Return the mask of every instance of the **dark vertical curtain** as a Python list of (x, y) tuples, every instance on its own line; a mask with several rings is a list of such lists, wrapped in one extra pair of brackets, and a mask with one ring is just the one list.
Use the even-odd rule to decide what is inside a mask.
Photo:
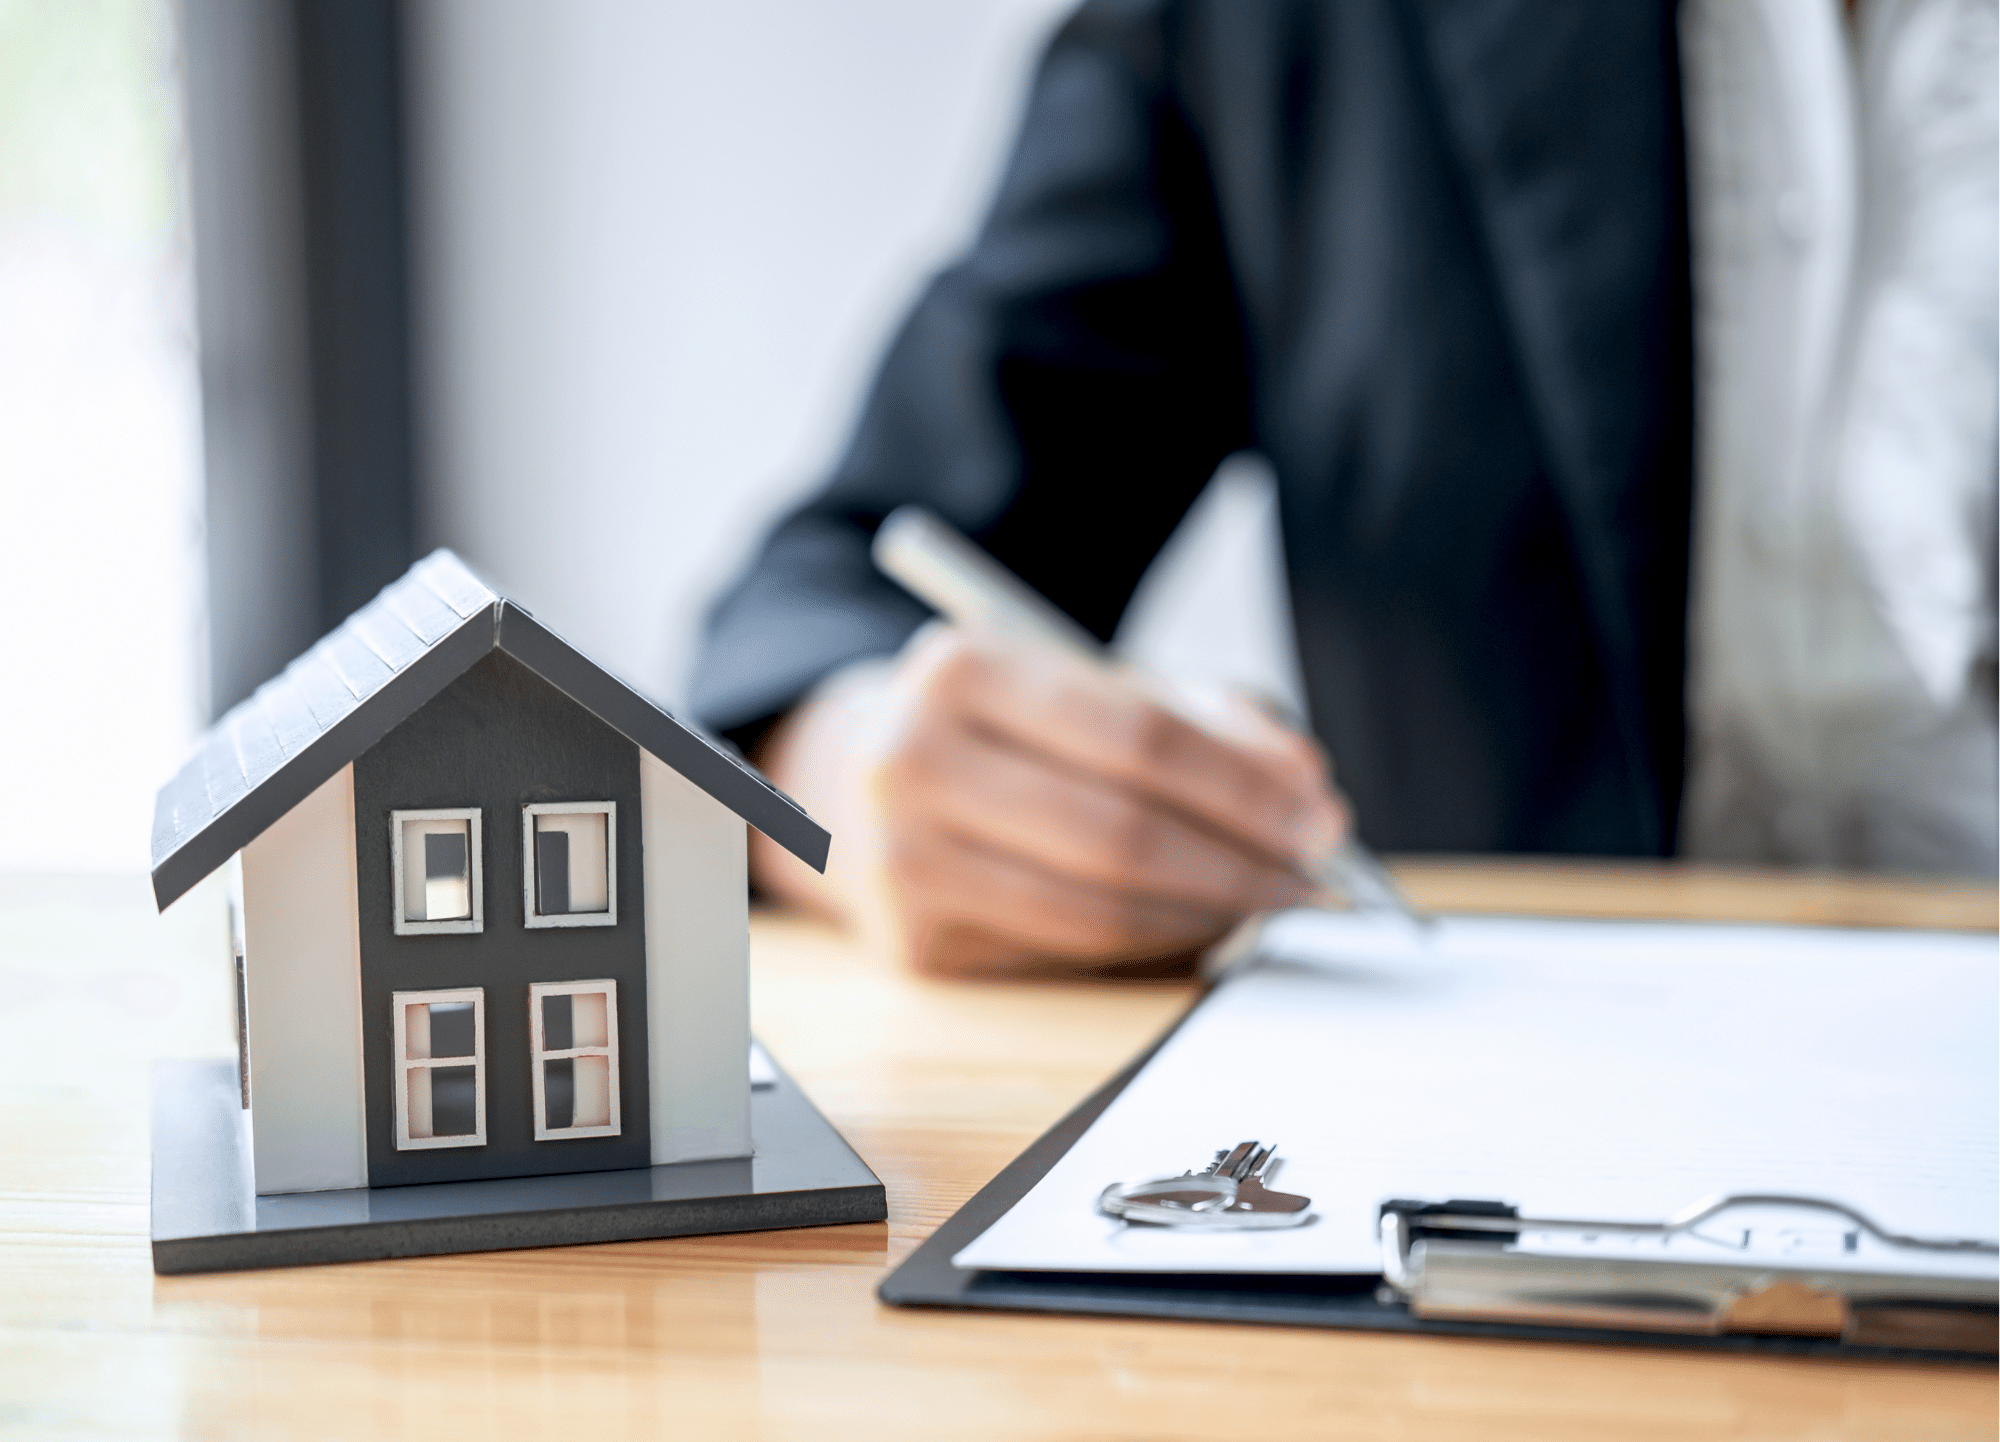
[(414, 557), (415, 465), (402, 0), (180, 0), (191, 165), (205, 439), (211, 704), (217, 714), (242, 698), (406, 569)]
[(313, 463), (318, 531), (318, 610), (322, 630), (330, 629), (405, 570), (414, 558), (413, 431), (410, 344), (410, 294), (400, 0), (295, 0), (313, 429)]

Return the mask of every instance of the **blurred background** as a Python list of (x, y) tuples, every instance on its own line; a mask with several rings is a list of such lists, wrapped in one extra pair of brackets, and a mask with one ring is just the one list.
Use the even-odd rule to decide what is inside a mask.
[[(731, 5), (621, 0), (0, 0), (0, 603), (2, 869), (69, 872), (145, 870), (153, 794), (202, 728), (435, 545), (447, 545), (606, 665), (671, 707), (678, 701), (706, 607), (776, 514), (822, 475), (840, 448), (880, 351), (918, 288), (967, 241), (997, 177), (1036, 53), (1070, 0), (753, 0)], [(1159, 669), (1296, 695), (1267, 478), (1247, 457), (1227, 465), (1142, 590), (1119, 640)]]

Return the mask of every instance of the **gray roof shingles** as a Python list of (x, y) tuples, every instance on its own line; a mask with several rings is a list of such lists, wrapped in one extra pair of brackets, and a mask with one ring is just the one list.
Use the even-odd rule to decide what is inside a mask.
[(823, 869), (831, 837), (811, 817), (728, 750), (685, 724), (607, 672), (478, 579), (454, 554), (436, 550), (212, 726), (182, 770), (158, 793), (152, 842), (153, 883), (158, 906), (166, 907), (494, 649), (505, 651), (809, 864)]

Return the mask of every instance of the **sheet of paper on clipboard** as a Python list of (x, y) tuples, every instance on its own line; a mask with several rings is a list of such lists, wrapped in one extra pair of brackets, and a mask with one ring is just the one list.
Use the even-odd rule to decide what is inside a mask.
[[(1363, 1274), (1382, 1271), (1377, 1209), (1390, 1197), (1499, 1198), (1533, 1215), (1656, 1221), (1709, 1194), (1752, 1191), (1834, 1197), (1904, 1234), (1992, 1239), (2000, 1177), (2000, 1000), (1992, 936), (1757, 926), (1448, 917), (1423, 944), (1401, 929), (1307, 910), (1271, 922), (1257, 958), (1214, 990), (1068, 1152), (1024, 1198), (953, 1259), (958, 1267), (1015, 1271)], [(1285, 1167), (1274, 1185), (1312, 1197), (1313, 1224), (1281, 1231), (1235, 1232), (1135, 1226), (1101, 1215), (1094, 1203), (1108, 1182), (1174, 1173), (1250, 1136), (1276, 1142)], [(1916, 1257), (1914, 1269), (1991, 1275), (1990, 1255)], [(1770, 1233), (1771, 1246), (1824, 1250), (1823, 1266), (1842, 1267), (1841, 1247), (1798, 1231)]]

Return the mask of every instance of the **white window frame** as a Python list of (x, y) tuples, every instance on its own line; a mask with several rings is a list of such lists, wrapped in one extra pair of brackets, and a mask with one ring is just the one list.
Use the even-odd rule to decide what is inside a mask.
[[(392, 917), (395, 935), (460, 934), (483, 932), (483, 866), (481, 809), (474, 807), (391, 811), (390, 818), (392, 871)], [(469, 877), (471, 918), (434, 921), (410, 921), (405, 916), (405, 897), (406, 863), (403, 832), (404, 821), (430, 821), (456, 819), (469, 820)]]
[[(522, 806), (524, 925), (530, 929), (616, 926), (618, 910), (618, 865), (616, 803), (610, 801), (587, 802), (534, 803)], [(606, 818), (607, 909), (602, 912), (569, 913), (554, 915), (540, 915), (536, 908), (536, 884), (537, 849), (535, 841), (535, 817), (546, 814), (567, 815), (602, 813)]]
[[(529, 984), (531, 1066), (533, 1090), (534, 1141), (545, 1141), (618, 1136), (622, 1134), (619, 1078), (617, 983), (611, 979)], [(600, 1126), (553, 1129), (547, 1127), (544, 1061), (595, 1056), (606, 1057), (609, 1076), (609, 1124)], [(606, 998), (606, 1045), (550, 1050), (545, 1046), (543, 997), (602, 992)]]
[[(393, 1019), (393, 1096), (397, 1151), (485, 1146), (487, 1134), (487, 1103), (483, 987), (421, 991), (399, 991), (392, 993)], [(409, 1135), (408, 1081), (411, 1071), (434, 1068), (440, 1062), (451, 1065), (465, 1065), (465, 1058), (409, 1058), (406, 1031), (408, 1005), (466, 1002), (473, 1003), (475, 1092), (475, 1129), (474, 1134), (420, 1138)]]

